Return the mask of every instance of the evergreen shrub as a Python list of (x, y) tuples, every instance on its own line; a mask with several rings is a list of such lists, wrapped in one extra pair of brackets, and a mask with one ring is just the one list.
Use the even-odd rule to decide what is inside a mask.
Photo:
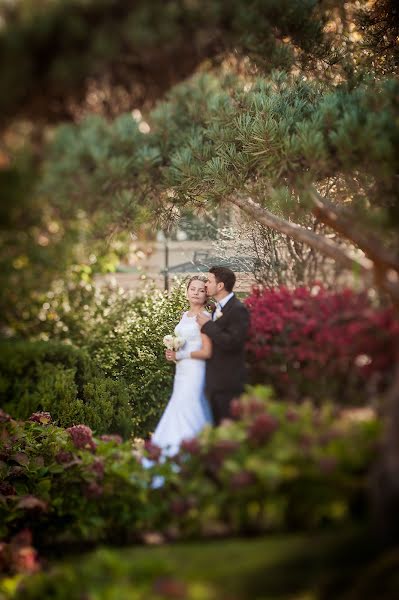
[(91, 360), (87, 352), (71, 345), (55, 342), (4, 341), (0, 345), (0, 405), (19, 419), (27, 419), (34, 411), (50, 411), (56, 423), (65, 427), (84, 422), (94, 429), (97, 434), (106, 433), (118, 433), (126, 437), (132, 432), (132, 413), (126, 388), (122, 381), (114, 380), (104, 375), (100, 368)]
[[(174, 365), (165, 359), (164, 336), (173, 332), (183, 313), (188, 307), (185, 295), (185, 284), (181, 286), (175, 286), (168, 295), (156, 290), (150, 290), (144, 295), (131, 301), (127, 306), (118, 309), (121, 318), (116, 318), (112, 309), (103, 324), (94, 329), (85, 345), (107, 375), (116, 379), (122, 379), (125, 383), (133, 413), (133, 432), (135, 436), (146, 437), (155, 427), (172, 392)], [(112, 320), (113, 326), (109, 328), (108, 319)]]
[[(37, 318), (23, 324), (23, 335), (30, 338), (64, 342), (76, 347), (69, 357), (61, 360), (65, 367), (63, 373), (57, 365), (57, 403), (66, 403), (65, 410), (69, 410), (70, 398), (74, 396), (73, 372), (67, 372), (68, 368), (76, 369), (76, 382), (79, 392), (77, 397), (86, 401), (86, 413), (81, 406), (73, 422), (84, 422), (100, 432), (94, 414), (87, 415), (88, 405), (93, 403), (94, 396), (103, 394), (123, 395), (123, 406), (127, 395), (132, 411), (132, 419), (129, 423), (129, 430), (136, 436), (145, 437), (153, 430), (171, 394), (174, 370), (174, 365), (165, 360), (163, 337), (173, 331), (188, 306), (185, 296), (185, 285), (175, 285), (168, 295), (156, 289), (147, 288), (139, 295), (133, 295), (117, 287), (97, 287), (90, 283), (80, 282), (68, 285), (59, 282), (42, 300), (42, 308), (37, 307)], [(102, 373), (101, 377), (97, 374), (95, 386), (91, 377), (87, 380), (87, 367), (83, 368), (82, 358), (71, 360), (79, 350), (85, 351), (98, 366)], [(14, 411), (9, 404), (6, 409), (17, 417), (26, 418), (31, 412), (40, 408), (50, 410), (48, 402), (39, 406), (35, 397), (24, 410)], [(20, 359), (9, 360), (10, 356), (5, 359), (9, 362), (10, 377), (15, 364), (17, 379), (23, 370), (17, 364)], [(58, 410), (51, 410), (54, 417), (60, 425), (70, 425), (71, 421), (59, 420)], [(47, 383), (41, 382), (40, 392), (50, 393)], [(70, 346), (59, 344), (64, 356)], [(101, 413), (109, 414), (109, 407), (101, 406)], [(121, 426), (109, 430), (122, 433)], [(61, 400), (64, 393), (69, 400)], [(75, 401), (73, 411), (78, 411)], [(47, 348), (39, 344), (36, 348)], [(83, 391), (83, 381), (87, 384)], [(21, 394), (17, 394), (19, 404)], [(50, 357), (45, 362), (52, 362)]]

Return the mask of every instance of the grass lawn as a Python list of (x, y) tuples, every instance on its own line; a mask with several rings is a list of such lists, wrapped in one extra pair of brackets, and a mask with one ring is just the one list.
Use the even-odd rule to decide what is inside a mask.
[(377, 549), (365, 532), (353, 530), (332, 534), (270, 536), (260, 538), (205, 541), (157, 546), (145, 546), (113, 549), (103, 547), (84, 555), (50, 563), (44, 572), (20, 581), (19, 591), (15, 591), (15, 578), (3, 581), (4, 598), (23, 600), (141, 600), (167, 598), (178, 598), (190, 600), (367, 600), (375, 599), (392, 600), (399, 597), (399, 551), (392, 551), (379, 560)]

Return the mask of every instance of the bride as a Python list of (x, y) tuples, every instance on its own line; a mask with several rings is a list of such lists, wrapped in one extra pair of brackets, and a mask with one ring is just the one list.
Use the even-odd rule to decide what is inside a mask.
[(161, 448), (163, 455), (172, 455), (177, 453), (182, 440), (194, 437), (208, 424), (212, 424), (212, 419), (210, 409), (204, 393), (205, 383), (205, 360), (211, 356), (212, 350), (212, 343), (208, 336), (201, 333), (196, 318), (201, 312), (210, 316), (204, 309), (207, 298), (205, 279), (198, 276), (192, 276), (187, 285), (187, 297), (189, 304), (189, 310), (185, 312), (175, 329), (175, 334), (186, 340), (183, 348), (176, 352), (166, 349), (165, 356), (168, 361), (176, 361), (176, 368), (172, 395), (151, 439), (152, 443)]

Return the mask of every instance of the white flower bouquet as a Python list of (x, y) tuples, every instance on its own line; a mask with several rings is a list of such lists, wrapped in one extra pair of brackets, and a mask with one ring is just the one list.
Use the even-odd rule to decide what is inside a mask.
[(180, 336), (175, 334), (176, 335), (167, 335), (163, 338), (163, 342), (165, 346), (168, 350), (171, 350), (176, 352), (181, 349), (184, 345), (186, 341), (181, 337)]

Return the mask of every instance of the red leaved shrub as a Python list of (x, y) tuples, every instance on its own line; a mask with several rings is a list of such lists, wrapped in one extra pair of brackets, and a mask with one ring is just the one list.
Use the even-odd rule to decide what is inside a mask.
[(261, 290), (255, 288), (246, 301), (251, 317), (251, 331), (247, 347), (252, 383), (270, 384), (283, 396), (298, 399), (309, 396), (316, 400), (328, 398), (341, 402), (361, 403), (366, 398), (380, 391), (389, 383), (399, 344), (399, 323), (391, 308), (373, 308), (366, 294), (347, 290), (334, 293), (316, 285), (311, 288), (300, 287), (291, 291), (284, 287)]

